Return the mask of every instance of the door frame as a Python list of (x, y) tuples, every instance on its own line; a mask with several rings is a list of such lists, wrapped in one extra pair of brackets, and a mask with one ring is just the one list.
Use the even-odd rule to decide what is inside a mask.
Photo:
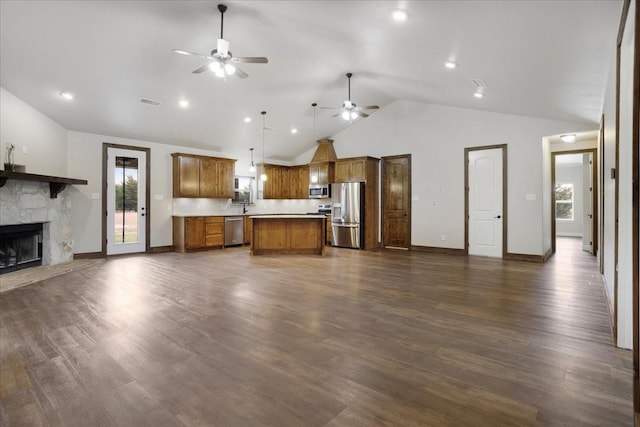
[(128, 150), (144, 152), (146, 157), (145, 178), (145, 204), (146, 208), (145, 219), (145, 225), (146, 229), (145, 236), (145, 253), (149, 253), (150, 249), (150, 215), (151, 211), (150, 206), (150, 174), (151, 168), (150, 163), (150, 148), (109, 143), (103, 143), (102, 162), (102, 212), (105, 212), (102, 216), (102, 234), (101, 257), (107, 257), (107, 219), (108, 209), (107, 204), (108, 162), (107, 157), (109, 148), (124, 149)]
[(598, 183), (597, 175), (598, 171), (598, 167), (597, 148), (583, 149), (557, 151), (551, 152), (551, 233), (552, 253), (555, 254), (556, 250), (556, 229), (555, 206), (556, 163), (556, 157), (559, 155), (592, 153), (592, 163), (591, 167), (592, 171), (592, 205), (591, 207), (593, 216), (592, 221), (593, 256), (597, 256), (599, 249), (599, 226), (598, 203), (600, 189)]
[(405, 158), (408, 160), (408, 190), (409, 194), (408, 201), (408, 211), (407, 228), (406, 232), (408, 237), (408, 244), (406, 248), (407, 250), (411, 250), (412, 246), (411, 240), (412, 220), (412, 158), (411, 154), (403, 154), (403, 155), (381, 156), (381, 172), (380, 187), (381, 209), (381, 225), (380, 229), (381, 235), (381, 246), (384, 247), (384, 228), (385, 214), (384, 216), (385, 208), (384, 188), (385, 160)]
[(465, 196), (464, 217), (465, 226), (464, 227), (464, 253), (469, 256), (469, 152), (474, 151), (497, 149), (502, 149), (502, 163), (503, 167), (502, 174), (502, 238), (502, 259), (507, 259), (507, 242), (508, 216), (507, 207), (508, 197), (507, 193), (508, 187), (508, 179), (507, 175), (508, 167), (507, 144), (498, 144), (494, 145), (469, 147), (464, 147), (464, 192)]

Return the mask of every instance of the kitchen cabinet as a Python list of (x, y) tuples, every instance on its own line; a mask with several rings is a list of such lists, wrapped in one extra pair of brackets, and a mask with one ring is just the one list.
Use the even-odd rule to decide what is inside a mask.
[(349, 182), (366, 182), (368, 176), (371, 177), (377, 174), (379, 159), (371, 157), (358, 157), (354, 158), (336, 159), (335, 165), (334, 182), (338, 183)]
[(251, 244), (251, 237), (253, 233), (253, 221), (250, 217), (245, 215), (244, 218), (244, 244)]
[(173, 250), (179, 252), (186, 252), (209, 249), (224, 246), (224, 217), (220, 216), (207, 216), (185, 217), (173, 216)]
[(309, 184), (330, 184), (334, 182), (334, 162), (317, 162), (309, 164)]
[(326, 244), (330, 246), (332, 243), (332, 232), (331, 219), (331, 215), (327, 215), (326, 218)]
[(309, 174), (307, 165), (289, 167), (285, 166), (268, 164), (259, 165), (259, 173), (265, 173), (267, 176), (267, 180), (261, 183), (263, 192), (262, 199), (303, 199), (308, 198), (308, 176)]
[(289, 172), (287, 166), (264, 164), (259, 166), (261, 167), (261, 173), (264, 173), (267, 177), (266, 181), (262, 182), (263, 188), (263, 199), (285, 199), (289, 198)]
[(289, 199), (308, 199), (309, 183), (309, 167), (306, 165), (301, 165), (299, 166), (294, 166), (289, 168)]
[(233, 182), (234, 174), (235, 160), (229, 159), (194, 155), (179, 153), (173, 153), (173, 198), (232, 198), (234, 194)]

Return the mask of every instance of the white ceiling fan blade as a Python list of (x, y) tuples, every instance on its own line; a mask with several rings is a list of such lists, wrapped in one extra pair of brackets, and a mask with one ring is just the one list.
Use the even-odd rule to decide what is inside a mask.
[(192, 73), (199, 74), (204, 72), (210, 69), (209, 63), (193, 71), (192, 72)]
[(217, 39), (217, 52), (222, 55), (225, 56), (229, 55), (228, 54), (229, 48), (229, 43), (227, 40), (220, 38), (221, 39)]
[(236, 67), (235, 73), (234, 74), (239, 78), (244, 79), (248, 77), (248, 74), (246, 73), (242, 70)]
[(173, 49), (172, 51), (175, 53), (183, 55), (194, 56), (202, 57), (203, 58), (209, 59), (211, 58), (210, 56), (197, 53), (195, 53), (179, 49)]
[(253, 63), (268, 63), (268, 58), (264, 57), (233, 57), (235, 58), (231, 58), (232, 62)]

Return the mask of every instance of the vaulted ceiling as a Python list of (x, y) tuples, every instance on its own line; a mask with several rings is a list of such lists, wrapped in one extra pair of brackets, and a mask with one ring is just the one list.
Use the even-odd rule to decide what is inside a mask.
[[(220, 15), (215, 1), (0, 1), (0, 85), (70, 130), (74, 130), (235, 153), (259, 146), (262, 136), (260, 111), (267, 110), (268, 141), (267, 158), (289, 160), (313, 147), (315, 139), (336, 134), (350, 123), (333, 116), (334, 111), (316, 109), (315, 127), (313, 103), (338, 108), (347, 97), (346, 72), (353, 72), (351, 96), (358, 105), (380, 104), (381, 108), (398, 99), (403, 99), (562, 120), (598, 123), (622, 4), (621, 0), (589, 1), (261, 1), (228, 1), (223, 30), (234, 56), (268, 56), (269, 64), (240, 64), (250, 77), (219, 79), (209, 72), (194, 75), (192, 71), (208, 62), (202, 58), (174, 54), (172, 48), (208, 54), (216, 45), (220, 29)], [(485, 96), (478, 100), (471, 78), (486, 82)], [(409, 14), (405, 22), (395, 22), (391, 14), (398, 8)], [(140, 103), (141, 97), (160, 101), (158, 108)], [(71, 102), (58, 96), (66, 90), (76, 95)], [(453, 71), (443, 67), (448, 59), (459, 64)], [(177, 103), (188, 99), (190, 107), (183, 109)]]

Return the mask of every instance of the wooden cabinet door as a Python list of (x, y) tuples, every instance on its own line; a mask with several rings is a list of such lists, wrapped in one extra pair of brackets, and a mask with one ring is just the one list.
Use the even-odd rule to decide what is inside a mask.
[(174, 186), (173, 197), (199, 197), (199, 181), (200, 177), (199, 158), (178, 156), (179, 157), (174, 157), (173, 174)]
[(334, 163), (330, 162), (317, 163), (318, 169), (318, 184), (329, 184), (335, 182), (334, 177)]
[(281, 199), (286, 199), (290, 198), (290, 176), (288, 167), (279, 167), (279, 175), (280, 179), (279, 186), (279, 195)]
[(304, 165), (299, 167), (298, 176), (299, 174), (299, 199), (308, 199), (309, 191), (309, 167)]
[(339, 160), (335, 162), (334, 182), (341, 183), (350, 181), (350, 160)]
[(264, 164), (266, 165), (262, 165), (262, 174), (266, 175), (267, 179), (266, 181), (262, 181), (263, 193), (263, 199), (271, 199), (275, 198), (274, 189), (274, 171), (272, 165), (268, 165)]
[(205, 247), (205, 217), (191, 217), (185, 219), (185, 249), (197, 249)]
[(289, 199), (300, 199), (300, 173), (299, 175), (300, 168), (299, 166), (289, 167)]
[(204, 198), (215, 198), (218, 194), (218, 160), (211, 158), (199, 158), (200, 166), (200, 172), (199, 187), (200, 185), (199, 197)]
[(234, 198), (234, 175), (235, 161), (229, 160), (218, 159), (217, 180), (218, 185), (217, 192), (217, 197), (222, 198)]
[(350, 181), (366, 181), (366, 159), (355, 159), (350, 161)]
[(253, 231), (253, 220), (249, 217), (248, 216), (244, 216), (244, 244), (251, 244), (252, 237)]

